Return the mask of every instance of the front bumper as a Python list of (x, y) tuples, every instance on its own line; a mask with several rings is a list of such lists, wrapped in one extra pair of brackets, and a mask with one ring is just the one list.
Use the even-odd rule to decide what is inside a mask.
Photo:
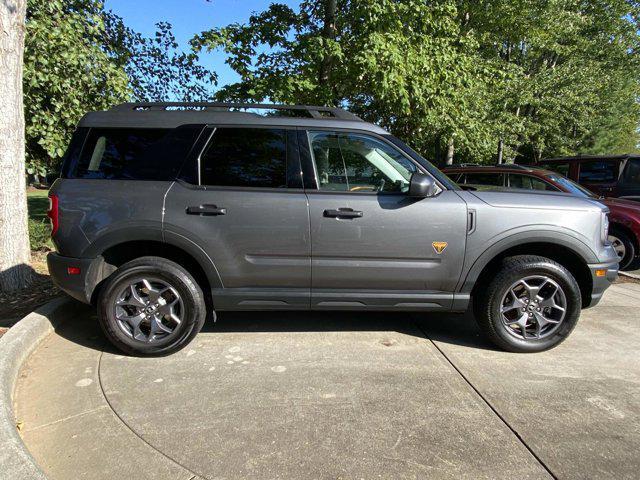
[[(103, 264), (102, 257), (92, 258), (75, 258), (62, 256), (53, 252), (48, 254), (47, 261), (49, 272), (53, 283), (59, 288), (72, 297), (84, 303), (91, 303), (92, 295), (99, 278), (102, 264)], [(69, 273), (70, 268), (75, 269), (79, 269), (79, 273)]]
[[(607, 288), (618, 278), (618, 263), (606, 262), (608, 263), (594, 264), (589, 264), (588, 266), (590, 270), (592, 279), (592, 288), (591, 297), (583, 308), (589, 308), (598, 304)], [(598, 275), (597, 272), (601, 272), (605, 271), (605, 275)]]

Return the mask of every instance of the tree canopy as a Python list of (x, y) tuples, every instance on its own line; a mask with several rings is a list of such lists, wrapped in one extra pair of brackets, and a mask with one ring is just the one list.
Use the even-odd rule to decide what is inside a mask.
[(613, 153), (637, 148), (639, 139), (638, 1), (630, 0), (521, 0), (509, 1), (445, 0), (326, 0), (302, 2), (298, 10), (277, 2), (250, 17), (249, 21), (203, 32), (191, 41), (195, 51), (222, 52), (241, 80), (218, 90), (218, 99), (310, 103), (345, 106), (388, 129), (437, 161), (443, 161), (445, 147), (455, 148), (459, 160), (485, 162), (495, 160), (499, 143), (504, 145), (505, 158), (536, 160), (543, 156), (571, 153)]
[(196, 54), (180, 52), (169, 22), (157, 23), (157, 31), (153, 37), (145, 37), (126, 26), (121, 18), (104, 8), (99, 0), (28, 0), (24, 62), (24, 97), (26, 128), (26, 156), (28, 172), (43, 174), (47, 171), (55, 171), (78, 121), (88, 111), (106, 109), (120, 102), (132, 100), (181, 100), (208, 99), (210, 87), (216, 80), (215, 73), (209, 72), (197, 63)]

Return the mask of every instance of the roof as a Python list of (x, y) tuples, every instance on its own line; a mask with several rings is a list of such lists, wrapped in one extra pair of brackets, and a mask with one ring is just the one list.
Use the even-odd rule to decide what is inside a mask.
[(455, 171), (459, 172), (466, 171), (481, 171), (485, 170), (490, 171), (514, 171), (514, 170), (530, 172), (535, 172), (544, 171), (544, 169), (538, 166), (515, 164), (497, 164), (491, 165), (469, 164), (460, 164), (458, 165), (454, 165), (443, 167), (442, 170), (446, 172), (449, 171)]
[(241, 103), (193, 102), (141, 102), (120, 104), (107, 111), (89, 112), (80, 120), (79, 127), (119, 127), (142, 128), (174, 128), (182, 125), (197, 124), (278, 126), (321, 127), (346, 128), (371, 131), (381, 134), (388, 133), (381, 128), (366, 122), (346, 110), (332, 107)]
[(630, 158), (635, 158), (640, 159), (640, 154), (636, 154), (628, 153), (630, 154), (606, 155), (584, 155), (570, 156), (560, 157), (546, 158), (541, 160), (540, 162), (560, 162), (567, 161), (586, 160), (584, 161), (593, 160), (624, 160)]

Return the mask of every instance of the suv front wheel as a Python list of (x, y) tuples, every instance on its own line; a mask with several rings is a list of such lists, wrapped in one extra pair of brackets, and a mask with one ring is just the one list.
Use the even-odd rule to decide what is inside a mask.
[(203, 326), (207, 314), (202, 290), (191, 275), (182, 266), (163, 258), (149, 256), (130, 261), (117, 269), (109, 278), (100, 291), (98, 303), (98, 316), (101, 327), (108, 338), (117, 348), (129, 354), (145, 356), (157, 356), (170, 354), (184, 347), (194, 338)]
[(505, 350), (515, 352), (539, 352), (556, 346), (568, 336), (577, 323), (581, 307), (581, 294), (578, 284), (569, 271), (559, 264), (547, 258), (538, 256), (517, 256), (507, 258), (503, 261), (498, 272), (485, 288), (477, 294), (474, 303), (476, 319), (484, 334), (495, 344)]

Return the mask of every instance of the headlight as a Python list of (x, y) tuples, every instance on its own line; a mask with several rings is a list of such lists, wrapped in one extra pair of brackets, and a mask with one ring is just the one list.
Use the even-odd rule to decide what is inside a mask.
[(601, 226), (601, 240), (603, 244), (607, 244), (608, 242), (609, 220), (609, 218), (608, 213), (604, 212), (602, 213)]

